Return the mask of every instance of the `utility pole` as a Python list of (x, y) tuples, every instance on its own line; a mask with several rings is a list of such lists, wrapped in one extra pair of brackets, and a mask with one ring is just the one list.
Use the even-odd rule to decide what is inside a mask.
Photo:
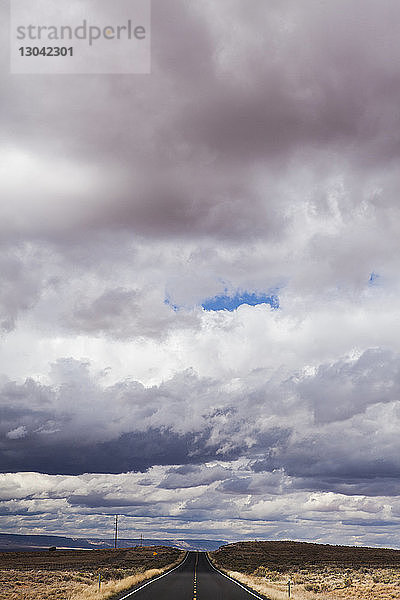
[(114, 548), (117, 549), (117, 545), (118, 531), (118, 514), (116, 514), (115, 517), (115, 539)]

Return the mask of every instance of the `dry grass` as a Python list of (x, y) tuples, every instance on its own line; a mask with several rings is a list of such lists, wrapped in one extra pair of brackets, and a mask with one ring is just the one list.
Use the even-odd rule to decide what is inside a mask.
[[(227, 575), (243, 584), (264, 596), (268, 597), (271, 600), (285, 600), (288, 598), (288, 594), (286, 582), (272, 584), (258, 577), (243, 574), (238, 572), (230, 571), (225, 571)], [(293, 599), (300, 600), (307, 600), (312, 597), (315, 600), (316, 596), (315, 595), (311, 595), (303, 590), (296, 590), (296, 595), (292, 594)]]
[[(0, 558), (0, 580), (1, 600), (105, 600), (144, 581), (161, 574), (176, 565), (182, 560), (185, 553), (174, 549), (161, 549), (155, 558), (153, 552), (154, 548), (144, 549), (124, 551), (120, 553), (120, 563), (116, 562), (114, 557), (118, 558), (118, 551), (109, 553), (113, 560), (103, 551), (90, 551), (86, 564), (83, 559), (81, 570), (69, 568), (61, 563), (63, 558), (68, 565), (74, 557), (67, 552), (59, 555), (58, 560), (56, 555), (43, 552), (37, 553), (31, 553), (33, 561), (43, 563), (48, 558), (49, 563), (43, 568), (27, 568), (27, 553), (15, 553), (15, 557), (10, 563), (10, 553), (4, 553)], [(148, 569), (148, 563), (150, 559), (161, 561), (160, 556), (163, 557), (163, 565)], [(102, 575), (101, 592), (98, 591), (98, 577), (100, 571)], [(77, 560), (83, 554), (78, 551)], [(98, 564), (94, 561), (98, 555)], [(125, 565), (123, 559), (124, 555), (126, 559)]]
[(64, 600), (73, 594), (83, 591), (88, 585), (92, 585), (93, 581), (89, 577), (85, 578), (76, 574), (75, 572), (64, 571), (53, 572), (36, 570), (0, 570), (0, 578), (1, 598), (5, 600)]
[[(300, 574), (295, 574), (290, 577), (293, 582), (291, 597), (295, 600), (391, 600), (400, 598), (400, 572), (392, 569), (381, 569), (363, 573), (355, 570), (351, 572), (347, 569), (341, 572), (337, 570), (323, 573), (310, 571)], [(288, 597), (287, 586), (288, 576), (273, 577), (272, 581), (265, 577), (254, 575), (246, 575), (242, 573), (230, 571), (224, 571), (231, 577), (246, 585), (257, 592), (273, 600), (284, 600)]]

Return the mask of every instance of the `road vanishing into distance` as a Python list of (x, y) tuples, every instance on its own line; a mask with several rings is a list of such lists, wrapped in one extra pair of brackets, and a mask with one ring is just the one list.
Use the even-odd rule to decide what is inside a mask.
[(121, 600), (230, 600), (249, 600), (253, 598), (261, 598), (261, 596), (247, 590), (220, 573), (210, 564), (205, 552), (189, 552), (181, 565), (167, 574), (145, 584), (141, 584), (129, 591), (125, 591), (115, 598)]

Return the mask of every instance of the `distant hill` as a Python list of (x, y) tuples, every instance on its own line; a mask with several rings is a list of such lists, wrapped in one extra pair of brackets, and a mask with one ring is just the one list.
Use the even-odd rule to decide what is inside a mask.
[[(82, 538), (73, 538), (60, 536), (42, 535), (25, 535), (0, 533), (0, 552), (13, 551), (21, 551), (46, 550), (50, 547), (56, 547), (60, 549), (105, 549), (114, 548), (114, 539)], [(187, 550), (213, 551), (217, 549), (227, 542), (220, 540), (176, 539), (171, 540), (161, 539), (153, 539), (143, 538), (143, 540), (136, 538), (118, 540), (118, 547), (123, 548), (132, 547), (140, 545), (147, 546), (172, 546)]]
[(232, 571), (237, 571), (250, 574), (261, 566), (273, 571), (295, 571), (300, 568), (315, 568), (316, 564), (321, 567), (334, 566), (341, 568), (355, 568), (359, 567), (380, 568), (391, 568), (400, 569), (400, 550), (384, 548), (376, 548), (330, 545), (313, 543), (286, 541), (248, 541), (234, 543), (225, 545), (211, 555), (214, 562), (222, 568)]

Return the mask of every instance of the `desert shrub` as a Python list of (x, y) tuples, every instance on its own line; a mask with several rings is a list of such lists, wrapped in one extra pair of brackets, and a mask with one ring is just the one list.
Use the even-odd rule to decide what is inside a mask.
[(127, 576), (126, 571), (126, 570), (118, 568), (112, 568), (108, 567), (108, 568), (102, 570), (101, 573), (101, 577), (103, 581), (119, 580), (122, 579)]
[(306, 591), (313, 591), (314, 587), (314, 584), (307, 583), (304, 587)]
[(311, 591), (317, 593), (322, 591), (320, 585), (315, 583), (309, 583), (304, 586), (306, 591)]
[(87, 575), (81, 574), (76, 574), (67, 579), (62, 578), (67, 581), (70, 580), (76, 582), (83, 583), (88, 585), (92, 584), (93, 581), (92, 578), (88, 577)]
[(268, 571), (265, 576), (271, 581), (277, 581), (281, 578), (281, 574), (279, 572), (275, 571)]
[(320, 585), (320, 591), (322, 592), (326, 592), (330, 590), (330, 586), (328, 584), (324, 583), (323, 583), (321, 584)]

